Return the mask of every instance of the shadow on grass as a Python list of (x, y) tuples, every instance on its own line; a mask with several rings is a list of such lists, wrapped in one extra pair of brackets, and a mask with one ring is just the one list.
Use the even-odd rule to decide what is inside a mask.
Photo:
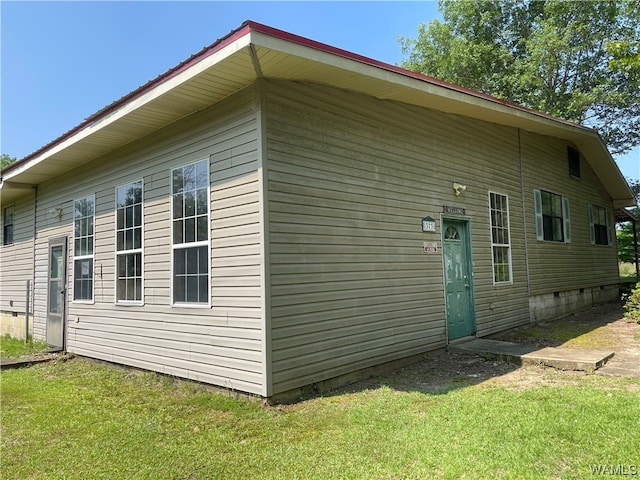
[(605, 328), (622, 319), (624, 315), (621, 302), (616, 302), (596, 306), (559, 318), (537, 322), (508, 330), (486, 337), (491, 339), (541, 347), (571, 346), (594, 349), (615, 347), (618, 339), (612, 330)]
[(443, 395), (455, 390), (480, 384), (490, 379), (508, 374), (520, 368), (520, 365), (497, 359), (490, 359), (475, 355), (439, 351), (439, 352), (429, 355), (419, 362), (382, 375), (376, 376), (321, 394), (325, 396), (348, 393), (356, 393), (360, 391), (386, 387), (399, 391), (423, 393), (433, 395)]
[[(499, 357), (486, 358), (478, 355), (448, 352), (444, 351), (427, 354), (422, 361), (385, 374), (374, 376), (347, 386), (311, 396), (351, 393), (385, 386), (396, 390), (418, 392), (430, 394), (445, 394), (458, 389), (480, 384), (490, 379), (508, 374), (521, 368), (521, 364), (508, 362)], [(505, 341), (520, 344), (522, 352), (538, 350), (543, 347), (556, 347), (561, 346), (596, 350), (601, 349), (615, 350), (621, 339), (615, 330), (615, 326), (623, 322), (624, 315), (621, 301), (609, 304), (599, 305), (565, 317), (533, 323), (488, 336), (489, 339)]]

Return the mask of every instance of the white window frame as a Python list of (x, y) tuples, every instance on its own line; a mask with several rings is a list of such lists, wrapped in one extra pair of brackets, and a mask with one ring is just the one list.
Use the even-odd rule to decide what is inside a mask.
[[(144, 210), (144, 182), (142, 178), (116, 187), (115, 192), (115, 223), (114, 227), (115, 247), (114, 303), (117, 305), (132, 305), (137, 306), (144, 305)], [(120, 278), (119, 265), (119, 258), (138, 254), (140, 257), (140, 299), (136, 300), (118, 299)], [(140, 226), (127, 227), (126, 222), (126, 207), (134, 207), (134, 215), (137, 203), (123, 207), (119, 206), (119, 190), (135, 187), (138, 183), (140, 187)], [(129, 229), (133, 231), (138, 228), (140, 229), (140, 244), (139, 248), (128, 248), (119, 249), (119, 238), (120, 231), (126, 239), (126, 233)], [(123, 210), (123, 214), (125, 221), (123, 228), (119, 228), (118, 216), (120, 210)], [(125, 277), (125, 280), (129, 280), (133, 277)]]
[[(513, 283), (512, 259), (511, 250), (511, 237), (510, 228), (509, 205), (508, 195), (493, 191), (489, 191), (489, 220), (491, 244), (492, 268), (493, 285), (509, 285)], [(495, 248), (499, 248), (506, 249), (508, 268), (508, 280), (496, 280), (496, 261)], [(494, 225), (494, 210), (500, 212), (504, 212), (506, 222), (506, 226)], [(507, 241), (501, 243), (495, 241), (494, 233), (494, 229), (499, 229), (503, 230), (507, 237)], [(498, 196), (503, 199), (505, 208), (499, 210), (493, 208), (492, 196)]]
[[(2, 226), (2, 245), (5, 246), (13, 245), (15, 241), (15, 208), (14, 204), (9, 206), (3, 209)], [(11, 238), (8, 242), (6, 232), (8, 226), (11, 226)], [(8, 216), (11, 218), (11, 222), (9, 224), (7, 221)]]
[[(95, 230), (96, 208), (95, 193), (81, 198), (74, 199), (73, 210), (73, 230), (74, 234), (73, 251), (73, 265), (71, 282), (73, 286), (73, 303), (78, 303), (93, 304), (95, 300)], [(92, 243), (91, 254), (86, 254), (78, 255), (78, 251), (76, 247), (78, 238), (78, 233), (76, 227), (76, 220), (89, 218), (89, 216), (78, 217), (76, 208), (77, 202), (90, 200), (93, 206), (92, 223), (93, 228), (90, 234), (80, 238), (92, 238)], [(76, 262), (88, 259), (91, 263), (91, 298), (76, 298), (77, 293), (76, 284)]]
[[(601, 246), (605, 247), (613, 245), (613, 240), (612, 215), (609, 209), (598, 205), (590, 204), (588, 206), (588, 217), (590, 237), (590, 243), (595, 246)], [(596, 243), (595, 225), (601, 225), (606, 227), (607, 231), (607, 243)], [(596, 214), (599, 209), (605, 212), (605, 222), (604, 224), (596, 222)]]
[[(211, 308), (211, 229), (210, 200), (211, 190), (209, 177), (210, 173), (210, 167), (209, 158), (205, 158), (197, 161), (182, 165), (171, 170), (169, 179), (171, 196), (171, 226), (170, 230), (171, 240), (171, 277), (170, 281), (171, 297), (171, 306), (176, 307), (199, 308)], [(174, 173), (179, 170), (184, 170), (189, 167), (193, 167), (197, 169), (200, 163), (206, 164), (206, 239), (199, 239), (195, 238), (194, 241), (184, 241), (184, 232), (187, 232), (183, 228), (183, 242), (176, 242), (175, 234), (178, 223), (181, 219), (194, 218), (194, 236), (197, 237), (197, 213), (193, 216), (184, 214), (180, 217), (176, 217), (175, 213), (177, 208), (176, 199), (185, 190), (175, 191), (174, 178)], [(198, 302), (176, 301), (175, 281), (176, 273), (175, 256), (177, 250), (186, 250), (201, 247), (206, 247), (207, 263), (207, 302)], [(198, 187), (193, 190), (197, 199)], [(182, 212), (185, 212), (184, 200), (182, 206)]]
[[(569, 199), (566, 197), (550, 190), (533, 189), (534, 199), (535, 229), (537, 240), (553, 243), (571, 243), (571, 227), (570, 216)], [(542, 199), (542, 192), (544, 192), (561, 197), (563, 228), (563, 240), (545, 240), (544, 235), (544, 225)]]

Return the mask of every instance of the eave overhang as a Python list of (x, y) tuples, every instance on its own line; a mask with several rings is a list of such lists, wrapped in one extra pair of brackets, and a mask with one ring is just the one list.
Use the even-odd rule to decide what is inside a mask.
[(191, 114), (209, 107), (252, 84), (260, 77), (320, 83), (382, 99), (397, 101), (565, 139), (577, 146), (611, 196), (615, 207), (635, 206), (634, 197), (622, 174), (596, 131), (477, 92), (460, 87), (253, 22), (249, 21), (175, 67), (93, 115), (69, 132), (4, 170), (0, 179), (0, 198), (4, 204), (21, 195), (29, 188), (93, 160)]

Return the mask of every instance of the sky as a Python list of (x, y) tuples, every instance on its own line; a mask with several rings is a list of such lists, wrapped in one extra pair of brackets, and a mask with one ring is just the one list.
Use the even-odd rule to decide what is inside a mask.
[[(390, 64), (399, 64), (403, 57), (399, 37), (416, 38), (418, 25), (440, 17), (436, 1), (362, 1), (352, 2), (330, 1), (317, 2), (299, 1), (263, 2), (172, 1), (103, 1), (36, 2), (0, 0), (0, 152), (21, 159), (78, 125), (87, 117), (179, 63), (248, 20), (252, 20)], [(633, 179), (640, 179), (640, 147), (616, 160), (624, 176)]]

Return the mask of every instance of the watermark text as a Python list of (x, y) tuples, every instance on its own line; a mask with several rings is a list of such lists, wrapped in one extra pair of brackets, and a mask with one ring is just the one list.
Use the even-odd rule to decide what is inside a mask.
[(616, 476), (638, 476), (640, 472), (638, 465), (634, 464), (593, 464), (589, 466), (591, 476), (592, 475), (599, 475), (603, 476), (607, 475)]

